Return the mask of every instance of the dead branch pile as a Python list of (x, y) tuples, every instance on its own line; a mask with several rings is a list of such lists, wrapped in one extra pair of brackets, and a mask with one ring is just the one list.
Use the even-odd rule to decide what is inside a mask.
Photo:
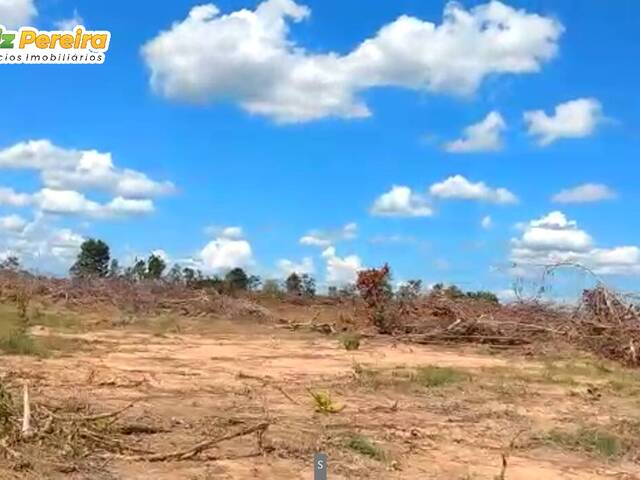
[(416, 317), (405, 328), (405, 333), (409, 334), (413, 341), (421, 343), (465, 343), (486, 344), (500, 346), (513, 346), (524, 345), (547, 340), (556, 335), (561, 336), (570, 328), (570, 317), (567, 312), (543, 303), (532, 302), (501, 305), (474, 299), (463, 298), (451, 299), (441, 295), (430, 295), (419, 301)]
[(250, 317), (260, 320), (268, 319), (271, 315), (269, 310), (249, 300), (222, 295), (211, 289), (195, 289), (184, 285), (161, 282), (134, 282), (121, 279), (61, 279), (0, 273), (0, 301), (16, 302), (27, 294), (33, 300), (46, 306), (58, 306), (81, 312), (103, 312), (111, 310), (132, 314), (153, 314), (172, 313), (190, 317), (197, 317), (215, 314), (231, 318), (242, 317)]
[(613, 291), (601, 284), (593, 289), (584, 291), (580, 308), (576, 311), (575, 330), (572, 334), (576, 335), (578, 341), (582, 346), (607, 358), (618, 360), (633, 366), (640, 366), (640, 314), (640, 310), (637, 305), (624, 296)]
[(416, 305), (416, 314), (405, 321), (401, 334), (405, 334), (411, 341), (419, 343), (462, 343), (485, 344), (497, 346), (515, 346), (556, 342), (570, 343), (576, 347), (631, 366), (640, 366), (640, 311), (637, 306), (621, 295), (600, 284), (595, 289), (586, 290), (578, 307), (571, 308), (538, 301), (518, 302), (502, 305), (475, 299), (461, 298), (452, 299), (442, 295), (429, 295), (419, 300)]
[(167, 431), (148, 425), (135, 425), (134, 430), (123, 418), (123, 414), (133, 407), (133, 403), (108, 413), (72, 412), (33, 401), (29, 394), (28, 384), (24, 383), (21, 399), (15, 393), (15, 385), (8, 387), (0, 381), (0, 476), (4, 467), (12, 471), (31, 472), (38, 478), (38, 472), (53, 471), (65, 474), (80, 471), (98, 471), (111, 459), (154, 462), (194, 459), (223, 442), (255, 434), (258, 453), (264, 453), (263, 436), (270, 424), (268, 420), (250, 422), (236, 421), (239, 426), (230, 431), (219, 432), (191, 445), (164, 452), (141, 446), (140, 435)]

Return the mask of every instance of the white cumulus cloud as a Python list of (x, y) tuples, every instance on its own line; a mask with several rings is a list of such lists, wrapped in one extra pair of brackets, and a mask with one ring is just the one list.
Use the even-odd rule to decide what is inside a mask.
[(548, 115), (542, 110), (528, 111), (523, 114), (524, 119), (528, 127), (529, 135), (536, 137), (539, 145), (546, 146), (562, 138), (582, 138), (591, 135), (603, 118), (602, 107), (599, 101), (593, 98), (581, 98), (557, 105), (553, 115)]
[(361, 259), (356, 255), (351, 255), (344, 257), (337, 256), (335, 247), (331, 246), (326, 249), (321, 253), (326, 262), (326, 284), (341, 285), (352, 283), (356, 281), (358, 272), (363, 269)]
[(465, 128), (463, 137), (448, 143), (444, 147), (446, 151), (453, 153), (465, 153), (495, 151), (501, 150), (503, 146), (503, 142), (501, 137), (502, 133), (506, 128), (506, 124), (502, 116), (497, 111), (492, 111), (481, 121)]
[(0, 231), (17, 232), (22, 232), (27, 225), (27, 221), (20, 216), (15, 214), (4, 216), (5, 217), (0, 217)]
[(390, 191), (384, 193), (375, 200), (371, 208), (371, 214), (378, 216), (401, 217), (425, 217), (433, 215), (433, 211), (424, 195), (413, 192), (410, 187), (398, 185), (393, 185)]
[(484, 216), (481, 220), (481, 225), (483, 229), (489, 229), (492, 227), (493, 223), (491, 216), (487, 215), (488, 216)]
[(536, 267), (568, 263), (575, 263), (591, 269), (598, 274), (604, 275), (608, 274), (629, 275), (640, 274), (640, 249), (636, 246), (618, 246), (610, 248), (597, 247), (591, 235), (579, 227), (576, 221), (568, 219), (565, 214), (559, 211), (554, 211), (544, 216), (531, 221), (524, 225), (521, 237), (512, 239), (510, 259), (519, 269), (530, 267)]
[(300, 274), (310, 274), (314, 273), (315, 269), (314, 263), (312, 257), (304, 257), (301, 262), (297, 263), (292, 261), (288, 259), (280, 259), (277, 263), (277, 267), (280, 272), (282, 276), (287, 277), (293, 273)]
[(516, 195), (504, 188), (493, 188), (488, 186), (483, 182), (472, 182), (460, 174), (448, 178), (441, 182), (436, 183), (430, 186), (429, 191), (432, 196), (441, 199), (473, 200), (501, 204), (513, 204), (518, 202)]
[(123, 216), (148, 214), (154, 212), (154, 206), (152, 201), (148, 199), (129, 199), (121, 197), (116, 197), (106, 204), (102, 204), (88, 199), (81, 193), (73, 190), (58, 190), (45, 188), (33, 195), (33, 204), (38, 207), (41, 212), (62, 215), (78, 215), (87, 216), (95, 218), (109, 218)]
[(29, 205), (31, 202), (31, 195), (17, 192), (10, 188), (4, 187), (0, 187), (0, 205), (10, 206), (15, 207), (21, 207)]
[(311, 15), (310, 9), (291, 0), (265, 0), (253, 10), (243, 9), (224, 14), (213, 4), (194, 6), (186, 18), (173, 24), (143, 46), (142, 53), (151, 74), (150, 82), (154, 91), (171, 99), (201, 103), (232, 99), (248, 112), (272, 118), (279, 122), (302, 122), (333, 116), (348, 118), (369, 116), (370, 110), (359, 94), (366, 89), (389, 86), (429, 92), (465, 95), (473, 93), (487, 76), (498, 74), (521, 74), (538, 72), (544, 64), (556, 55), (563, 28), (555, 19), (513, 8), (495, 0), (468, 10), (456, 2), (447, 2), (440, 25), (405, 14), (385, 25), (373, 36), (364, 40), (349, 53), (311, 52), (290, 38), (290, 22), (301, 22)]
[(3, 25), (8, 28), (16, 29), (22, 26), (29, 26), (38, 13), (33, 0), (0, 0), (0, 25)]
[(144, 173), (130, 169), (122, 169), (115, 167), (111, 153), (102, 153), (95, 150), (83, 150), (67, 149), (56, 146), (48, 140), (33, 140), (18, 143), (0, 151), (0, 169), (37, 170), (45, 187), (63, 190), (99, 190), (126, 197), (142, 198), (170, 194), (176, 189), (172, 182), (158, 182), (151, 179)]
[[(83, 236), (67, 228), (57, 228), (48, 223), (47, 218), (42, 215), (36, 215), (33, 221), (25, 223), (21, 228), (6, 231), (4, 235), (0, 235), (0, 250), (4, 256), (11, 255), (17, 256), (25, 266), (46, 273), (64, 271), (69, 267), (75, 258), (81, 244), (84, 240)], [(21, 219), (15, 219), (8, 222), (15, 226), (25, 221)]]
[(617, 196), (616, 192), (609, 187), (603, 184), (587, 183), (571, 188), (562, 190), (552, 197), (552, 201), (558, 203), (589, 203), (615, 199)]
[(238, 267), (244, 268), (253, 265), (253, 257), (251, 245), (247, 240), (237, 240), (226, 238), (218, 238), (209, 242), (201, 251), (199, 256), (204, 267), (209, 270), (216, 271), (223, 271)]

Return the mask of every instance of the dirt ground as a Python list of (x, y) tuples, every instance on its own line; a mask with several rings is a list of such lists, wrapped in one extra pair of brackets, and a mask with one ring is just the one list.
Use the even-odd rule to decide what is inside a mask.
[(312, 460), (315, 451), (329, 454), (329, 479), (494, 479), (527, 480), (556, 479), (640, 479), (640, 453), (634, 440), (640, 432), (640, 375), (584, 356), (538, 358), (486, 350), (402, 344), (385, 337), (363, 338), (358, 350), (347, 351), (338, 336), (288, 330), (274, 325), (239, 322), (212, 321), (200, 330), (178, 320), (160, 321), (87, 332), (35, 326), (31, 332), (39, 338), (54, 337), (73, 340), (74, 347), (44, 357), (0, 355), (0, 379), (30, 381), (32, 401), (56, 405), (72, 404), (90, 406), (92, 412), (108, 412), (136, 402), (116, 419), (119, 425), (144, 425), (153, 429), (131, 429), (125, 438), (140, 451), (167, 452), (187, 448), (208, 438), (268, 421), (269, 426), (263, 436), (251, 434), (231, 439), (188, 459), (154, 462), (108, 456), (92, 463), (92, 468), (71, 472), (16, 472), (0, 454), (0, 478), (144, 479), (169, 480), (242, 479), (313, 479)]

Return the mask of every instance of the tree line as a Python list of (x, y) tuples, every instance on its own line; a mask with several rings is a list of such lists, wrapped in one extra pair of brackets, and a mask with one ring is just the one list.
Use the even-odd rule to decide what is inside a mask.
[[(75, 261), (68, 271), (73, 278), (99, 278), (122, 279), (135, 282), (148, 281), (161, 281), (196, 288), (211, 288), (221, 293), (229, 293), (241, 291), (258, 291), (270, 296), (292, 295), (302, 297), (315, 297), (317, 289), (316, 281), (311, 274), (293, 272), (283, 281), (275, 279), (262, 279), (258, 276), (249, 274), (243, 268), (233, 268), (221, 276), (204, 274), (201, 270), (174, 264), (170, 268), (161, 256), (153, 253), (146, 259), (136, 258), (130, 266), (121, 267), (118, 260), (112, 257), (109, 245), (102, 240), (90, 238), (83, 242)], [(327, 293), (329, 297), (352, 298), (358, 296), (365, 296), (374, 283), (376, 295), (382, 299), (393, 298), (406, 303), (416, 300), (423, 290), (422, 280), (410, 280), (401, 285), (394, 291), (391, 284), (391, 272), (386, 264), (382, 269), (372, 269), (359, 272), (358, 282), (340, 287), (329, 285)], [(497, 296), (493, 292), (481, 290), (465, 292), (455, 285), (446, 286), (440, 283), (431, 288), (432, 293), (455, 299), (467, 298), (499, 303)], [(20, 271), (19, 258), (11, 256), (0, 262), (0, 271)], [(375, 282), (369, 277), (376, 276)]]
[(243, 269), (238, 267), (230, 270), (223, 276), (213, 275), (206, 275), (200, 270), (175, 264), (168, 268), (167, 262), (159, 255), (153, 253), (146, 259), (136, 258), (132, 265), (122, 268), (116, 258), (111, 258), (110, 247), (104, 241), (97, 239), (87, 239), (82, 244), (76, 259), (69, 271), (70, 275), (75, 278), (118, 278), (134, 281), (164, 281), (175, 284), (182, 284), (190, 287), (201, 288), (212, 288), (222, 293), (241, 291), (258, 291), (262, 286), (262, 291), (275, 294), (284, 293), (308, 297), (313, 297), (316, 293), (316, 283), (314, 278), (307, 274), (291, 273), (282, 284), (276, 280), (271, 279), (263, 281), (259, 276), (249, 274)]

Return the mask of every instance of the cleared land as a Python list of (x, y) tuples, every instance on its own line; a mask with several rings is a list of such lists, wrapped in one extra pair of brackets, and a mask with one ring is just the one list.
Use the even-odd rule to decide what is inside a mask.
[[(19, 318), (14, 305), (0, 306), (0, 381), (8, 411), (0, 409), (0, 478), (145, 479), (170, 480), (311, 478), (313, 452), (328, 452), (331, 478), (430, 479), (637, 479), (640, 468), (640, 374), (615, 363), (568, 351), (560, 355), (526, 355), (523, 350), (407, 344), (382, 335), (362, 338), (358, 349), (347, 350), (345, 336), (285, 328), (284, 320), (306, 324), (319, 317), (328, 320), (337, 312), (314, 310), (304, 305), (273, 303), (267, 306), (281, 322), (244, 318), (161, 316), (129, 316), (122, 322), (105, 322), (98, 315), (42, 310), (31, 316), (29, 333), (15, 334)], [(22, 382), (28, 381), (35, 436), (25, 439), (14, 439), (22, 411)], [(96, 416), (112, 412), (118, 413), (103, 419)]]

